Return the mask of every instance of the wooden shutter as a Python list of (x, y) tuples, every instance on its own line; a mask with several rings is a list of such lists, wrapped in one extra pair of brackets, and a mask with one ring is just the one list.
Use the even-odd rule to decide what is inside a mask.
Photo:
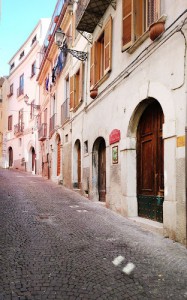
[(160, 17), (160, 0), (152, 0), (154, 1), (147, 0), (147, 27), (148, 27)]
[(104, 34), (104, 75), (109, 71), (111, 70), (112, 51), (112, 17), (110, 17), (105, 27)]
[(70, 76), (70, 109), (73, 109), (74, 108), (74, 104), (75, 92), (75, 87), (74, 89), (75, 82), (75, 78), (74, 74), (71, 78)]
[(90, 88), (91, 90), (94, 86), (96, 82), (95, 74), (96, 70), (96, 63), (95, 59), (96, 47), (96, 43), (94, 43), (90, 50)]
[(133, 18), (134, 22), (133, 31), (134, 29), (133, 36), (133, 41), (137, 40), (144, 32), (147, 28), (145, 28), (145, 24), (144, 20), (145, 16), (145, 8), (144, 10), (145, 4), (144, 6), (145, 1), (144, 0), (140, 0), (138, 1), (134, 1), (133, 12)]
[(81, 62), (79, 73), (79, 95), (78, 102), (80, 103), (83, 99), (83, 79), (84, 81), (83, 72), (83, 62)]
[(123, 5), (122, 10), (123, 16), (122, 33), (122, 46), (126, 48), (132, 44), (132, 33), (133, 15), (133, 0), (123, 0), (122, 5)]

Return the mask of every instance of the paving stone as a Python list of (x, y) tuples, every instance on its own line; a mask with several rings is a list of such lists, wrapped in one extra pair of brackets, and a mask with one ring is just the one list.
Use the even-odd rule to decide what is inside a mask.
[[(169, 299), (174, 300), (187, 299), (187, 250), (181, 245), (140, 228), (133, 222), (87, 199), (76, 193), (45, 179), (22, 172), (0, 169), (0, 255), (1, 265), (0, 300), (73, 300), (77, 299), (86, 300), (122, 300), (126, 299), (133, 300)], [(129, 275), (122, 272), (123, 268), (133, 262), (134, 268)], [(112, 262), (119, 256), (125, 257), (123, 261), (116, 266)], [(77, 210), (77, 205), (81, 212), (85, 212), (80, 214)], [(17, 177), (22, 173), (23, 177)]]

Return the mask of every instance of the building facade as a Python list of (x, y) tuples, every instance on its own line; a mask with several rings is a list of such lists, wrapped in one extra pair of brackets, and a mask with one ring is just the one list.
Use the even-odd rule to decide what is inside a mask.
[[(37, 77), (40, 111), (38, 113), (38, 126), (34, 143), (31, 137), (27, 140), (27, 152), (35, 150), (38, 163), (37, 168), (39, 174), (65, 186), (79, 191), (93, 201), (104, 203), (109, 208), (135, 221), (143, 226), (157, 230), (165, 236), (186, 244), (187, 228), (186, 181), (187, 167), (185, 130), (187, 123), (186, 93), (187, 89), (186, 46), (187, 25), (186, 20), (187, 14), (186, 1), (162, 0), (143, 1), (125, 0), (103, 1), (97, 0), (61, 1), (57, 2), (42, 50), (44, 54)], [(55, 45), (55, 31), (60, 27), (65, 34), (63, 52)], [(32, 170), (29, 166), (29, 156), (22, 154), (14, 160), (14, 167), (23, 156), (28, 163), (27, 171)], [(87, 53), (87, 59), (82, 59), (79, 51)], [(13, 146), (12, 141), (8, 145), (8, 153)]]
[(9, 85), (6, 97), (8, 117), (7, 118), (7, 130), (3, 133), (6, 137), (6, 150), (5, 165), (8, 167), (12, 167), (16, 169), (27, 171), (36, 174), (37, 172), (37, 163), (38, 157), (36, 153), (38, 152), (37, 137), (37, 124), (38, 122), (37, 117), (39, 106), (39, 95), (38, 86), (36, 81), (36, 77), (38, 73), (42, 55), (40, 50), (44, 40), (45, 35), (49, 25), (49, 19), (41, 19), (36, 26), (26, 41), (16, 53), (9, 62), (10, 68), (10, 73), (8, 79)]

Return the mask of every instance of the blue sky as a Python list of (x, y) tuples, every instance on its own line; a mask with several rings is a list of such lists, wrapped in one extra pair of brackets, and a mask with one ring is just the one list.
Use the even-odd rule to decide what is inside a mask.
[(0, 0), (1, 4), (0, 34), (0, 76), (7, 75), (9, 74), (9, 67), (8, 62), (20, 47), (25, 41), (35, 27), (38, 22), (40, 18), (45, 18), (52, 17), (57, 1), (58, 0), (4, 0)]

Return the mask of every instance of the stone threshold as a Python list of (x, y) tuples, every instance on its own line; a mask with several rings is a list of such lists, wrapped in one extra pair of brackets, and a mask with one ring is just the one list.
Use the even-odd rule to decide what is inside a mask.
[(158, 222), (151, 220), (140, 217), (128, 217), (129, 220), (131, 220), (144, 229), (161, 235), (164, 236), (164, 232), (163, 223)]

